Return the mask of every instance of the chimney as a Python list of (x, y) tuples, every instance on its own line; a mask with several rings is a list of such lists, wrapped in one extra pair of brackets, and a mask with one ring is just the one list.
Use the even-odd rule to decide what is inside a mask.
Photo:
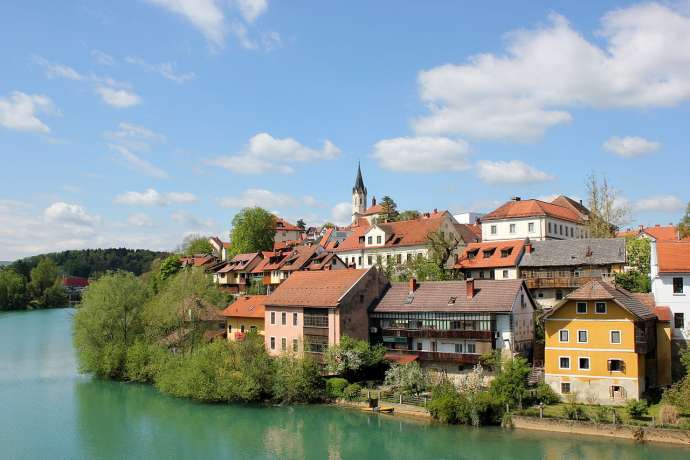
[(475, 289), (474, 279), (469, 277), (466, 281), (467, 300), (471, 300), (473, 298), (476, 292)]
[(376, 198), (374, 195), (372, 198), (372, 207), (376, 205)]
[(639, 230), (641, 231), (644, 230), (644, 225), (640, 224), (639, 226)]
[(434, 208), (433, 210), (434, 214), (438, 213), (438, 212), (437, 208)]
[(510, 199), (513, 201), (521, 201), (521, 197), (517, 196), (515, 196)]
[(527, 254), (531, 254), (533, 251), (533, 247), (531, 242), (529, 242), (525, 244), (525, 253)]
[(418, 287), (418, 284), (416, 279), (415, 278), (411, 278), (409, 281), (409, 292), (411, 293), (415, 292)]

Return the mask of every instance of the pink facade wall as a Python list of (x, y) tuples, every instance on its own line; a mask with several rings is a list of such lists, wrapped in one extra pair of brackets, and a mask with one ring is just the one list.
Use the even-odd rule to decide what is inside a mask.
[[(288, 350), (292, 350), (293, 339), (298, 339), (298, 350), (302, 350), (303, 332), (303, 309), (300, 307), (273, 307), (267, 306), (265, 313), (265, 342), (266, 348), (271, 355), (278, 355), (282, 352), (281, 345), (281, 339), (286, 338)], [(270, 347), (270, 338), (274, 336), (276, 345), (274, 351)], [(276, 324), (270, 324), (271, 312), (275, 312)], [(286, 325), (282, 325), (282, 313), (287, 312)], [(293, 313), (297, 313), (297, 325), (293, 325)]]

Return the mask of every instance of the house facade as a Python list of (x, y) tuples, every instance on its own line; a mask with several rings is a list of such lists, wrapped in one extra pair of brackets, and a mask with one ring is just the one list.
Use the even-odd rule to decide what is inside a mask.
[(304, 234), (305, 234), (305, 230), (295, 225), (288, 222), (284, 219), (276, 216), (275, 219), (275, 230), (274, 243), (280, 243), (288, 241), (301, 241)]
[(252, 271), (261, 261), (263, 257), (262, 253), (251, 253), (239, 254), (235, 256), (229, 261), (222, 263), (213, 273), (213, 279), (220, 287), (233, 294), (243, 294), (251, 284)]
[(569, 207), (534, 199), (522, 200), (519, 196), (514, 198), (493, 211), (483, 216), (480, 220), (482, 231), (482, 242), (523, 239), (528, 238), (533, 241), (553, 239), (586, 238), (588, 234), (582, 214)]
[(374, 268), (364, 270), (350, 269), (346, 270), (306, 271), (295, 272), (272, 293), (265, 301), (265, 344), (270, 355), (278, 355), (285, 352), (307, 353), (319, 359), (328, 347), (339, 343), (343, 335), (364, 340), (368, 339), (368, 314), (371, 307), (388, 286), (388, 280)]
[(526, 244), (526, 240), (509, 240), (496, 242), (471, 243), (464, 247), (455, 260), (453, 268), (462, 272), (465, 278), (484, 279), (515, 279), (519, 278), (518, 264), (523, 254)]
[(649, 388), (670, 384), (670, 328), (667, 309), (646, 306), (638, 296), (604, 281), (593, 280), (574, 291), (550, 311), (545, 318), (545, 381), (558, 394), (563, 396), (574, 395), (577, 400), (585, 402), (593, 399), (602, 404), (622, 404), (631, 399), (638, 399)]
[(622, 238), (607, 238), (605, 239), (578, 239), (531, 241), (526, 244), (524, 253), (519, 263), (520, 276), (524, 279), (534, 299), (543, 307), (552, 307), (572, 291), (592, 280), (601, 279), (612, 282), (616, 273), (623, 271), (626, 264), (626, 241)]
[(406, 283), (394, 283), (371, 312), (371, 342), (385, 345), (390, 356), (410, 356), (426, 368), (448, 374), (462, 374), (477, 364), (482, 354), (497, 350), (510, 357), (517, 352), (529, 357), (533, 347), (535, 305), (522, 280), (489, 280), (439, 281), (418, 282), (414, 279)]
[(267, 296), (263, 295), (257, 295), (253, 296), (240, 296), (220, 313), (226, 318), (226, 329), (227, 339), (230, 341), (244, 340), (247, 333), (253, 332), (263, 336), (264, 332), (265, 307), (264, 303)]
[(684, 342), (690, 342), (690, 240), (671, 241), (651, 240), (650, 273), (652, 285), (652, 293), (657, 304), (669, 307), (673, 315), (672, 330), (674, 340), (679, 342), (675, 346), (686, 348)]

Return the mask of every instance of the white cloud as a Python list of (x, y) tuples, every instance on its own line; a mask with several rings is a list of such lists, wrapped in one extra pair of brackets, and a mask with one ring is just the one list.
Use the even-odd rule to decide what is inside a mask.
[(554, 177), (522, 162), (517, 160), (507, 161), (492, 161), (482, 160), (477, 163), (477, 173), (479, 178), (483, 181), (492, 184), (524, 184), (554, 180)]
[(266, 133), (260, 133), (251, 138), (245, 149), (237, 155), (222, 156), (209, 160), (208, 164), (215, 165), (239, 174), (258, 174), (272, 172), (283, 174), (290, 174), (295, 171), (288, 163), (313, 161), (337, 158), (342, 151), (330, 141), (325, 141), (322, 150), (309, 148), (290, 138), (277, 139)]
[(49, 97), (42, 95), (30, 95), (19, 91), (15, 91), (5, 98), (0, 98), (0, 126), (10, 129), (22, 131), (45, 133), (49, 133), (50, 129), (43, 121), (38, 118), (38, 113), (53, 114), (59, 114)]
[(176, 211), (171, 214), (171, 219), (175, 222), (183, 226), (188, 229), (196, 229), (202, 231), (206, 231), (211, 228), (215, 227), (216, 223), (213, 219), (202, 220), (198, 218), (190, 213), (183, 211)]
[(229, 208), (261, 207), (270, 209), (275, 208), (285, 208), (297, 206), (300, 203), (298, 199), (290, 195), (278, 193), (263, 189), (248, 189), (236, 196), (222, 198), (218, 201), (222, 207)]
[(105, 66), (113, 66), (115, 63), (115, 59), (110, 55), (100, 50), (95, 49), (90, 52), (93, 59), (99, 64)]
[(634, 210), (640, 212), (676, 212), (684, 209), (685, 205), (679, 198), (673, 195), (660, 195), (658, 196), (652, 196), (636, 201), (633, 206)]
[(104, 132), (103, 137), (109, 141), (116, 143), (131, 150), (140, 151), (146, 151), (150, 150), (150, 142), (164, 142), (166, 137), (161, 134), (157, 133), (145, 127), (131, 123), (125, 122), (119, 122), (117, 131), (108, 131)]
[(333, 222), (337, 225), (349, 225), (352, 221), (352, 204), (348, 202), (342, 202), (337, 204), (332, 208), (331, 213), (331, 218)]
[(86, 227), (92, 227), (96, 225), (100, 222), (100, 217), (98, 216), (88, 214), (82, 206), (63, 202), (55, 202), (44, 210), (44, 217), (50, 222), (56, 222), (60, 223)]
[(573, 116), (566, 110), (581, 107), (609, 108), (614, 107), (669, 107), (690, 99), (690, 16), (654, 2), (613, 10), (602, 17), (600, 34), (605, 40), (604, 48), (590, 41), (573, 29), (564, 17), (552, 14), (546, 27), (516, 31), (507, 35), (507, 50), (504, 55), (484, 54), (472, 56), (462, 65), (447, 64), (419, 73), (419, 83), (422, 100), (428, 105), (431, 114), (413, 121), (414, 128), (421, 134), (459, 133), (480, 138), (534, 139), (540, 136), (550, 127), (569, 122)]
[(127, 89), (117, 89), (109, 86), (99, 85), (96, 90), (106, 104), (116, 108), (125, 108), (134, 106), (141, 103), (141, 99), (139, 95)]
[(149, 176), (161, 179), (164, 179), (169, 177), (168, 173), (132, 152), (131, 150), (124, 146), (111, 144), (109, 148), (117, 153), (135, 170)]
[(169, 80), (179, 83), (183, 83), (196, 78), (196, 74), (194, 72), (182, 73), (178, 73), (175, 68), (175, 63), (165, 62), (157, 64), (151, 64), (139, 57), (126, 57), (125, 61), (130, 64), (137, 65), (143, 69), (150, 72), (154, 72)]
[(468, 169), (467, 156), (469, 152), (469, 145), (464, 140), (454, 140), (443, 137), (401, 137), (399, 138), (385, 139), (375, 143), (373, 156), (383, 168), (394, 171), (411, 172), (459, 171)]
[(612, 137), (603, 144), (604, 149), (608, 151), (624, 157), (634, 157), (639, 156), (657, 151), (661, 146), (661, 144), (657, 142), (651, 141), (641, 137)]
[(56, 63), (52, 63), (40, 56), (35, 56), (34, 60), (45, 69), (45, 73), (48, 78), (63, 78), (78, 81), (85, 79), (79, 72), (68, 66)]
[[(146, 0), (151, 4), (159, 6), (179, 15), (186, 19), (205, 36), (212, 48), (219, 49), (223, 47), (227, 33), (231, 32), (238, 40), (241, 46), (251, 49), (257, 47), (256, 42), (249, 37), (246, 25), (252, 24), (258, 17), (266, 12), (268, 7), (268, 0), (236, 0), (232, 1), (214, 0)], [(236, 18), (228, 23), (224, 9), (234, 10)]]
[(142, 192), (128, 191), (115, 197), (115, 203), (136, 206), (165, 206), (173, 204), (189, 204), (198, 200), (194, 194), (187, 192), (175, 192), (161, 193), (154, 189), (150, 188)]
[(129, 215), (127, 219), (127, 223), (136, 227), (153, 227), (153, 221), (151, 217), (146, 214), (142, 213), (134, 213)]

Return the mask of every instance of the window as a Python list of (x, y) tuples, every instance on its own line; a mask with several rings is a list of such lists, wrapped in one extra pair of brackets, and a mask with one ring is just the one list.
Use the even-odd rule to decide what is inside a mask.
[(240, 327), (240, 332), (243, 333), (245, 332), (245, 327), (246, 326), (242, 325)]
[(550, 221), (548, 224), (548, 233), (551, 233), (552, 231), (552, 225)]
[(367, 241), (367, 242), (369, 245), (373, 244), (373, 238), (372, 236), (368, 236)]
[(567, 343), (569, 340), (569, 331), (567, 330), (560, 330), (559, 333), (559, 342), (563, 343)]
[(328, 346), (328, 337), (319, 335), (306, 335), (306, 333), (304, 337), (305, 345), (305, 350), (312, 353), (323, 353), (327, 350)]
[(609, 371), (612, 372), (624, 372), (625, 365), (623, 360), (617, 359), (609, 359), (607, 365)]
[(484, 272), (483, 270), (479, 272), (479, 277), (480, 279), (484, 279)]
[(274, 325), (276, 323), (275, 318), (275, 312), (271, 312), (270, 315), (270, 324)]
[(364, 296), (363, 294), (359, 294), (359, 301), (360, 305), (362, 303), (364, 303)]
[(581, 370), (590, 370), (590, 358), (588, 357), (580, 357), (578, 360), (578, 368)]
[(562, 235), (563, 235), (563, 225), (559, 225), (559, 234)]
[(570, 358), (568, 357), (560, 357), (559, 360), (559, 368), (562, 369), (570, 369)]
[(362, 264), (362, 258), (360, 255), (358, 258), (358, 264), (361, 268)]
[(684, 314), (682, 313), (675, 313), (674, 316), (674, 328), (681, 329), (685, 328), (684, 327)]
[(604, 302), (596, 302), (595, 305), (595, 313), (600, 314), (606, 314), (607, 310), (606, 303)]
[(622, 386), (616, 385), (614, 385), (609, 388), (610, 398), (615, 399), (625, 399), (625, 390)]
[(293, 352), (297, 352), (298, 350), (298, 339), (294, 338), (292, 341), (293, 347), (292, 345), (293, 351)]
[(528, 231), (529, 233), (533, 233), (535, 227), (533, 222), (529, 222), (528, 225)]
[(227, 328), (228, 333), (232, 332), (232, 325), (228, 323)]
[(513, 234), (516, 232), (516, 224), (512, 223), (514, 224), (510, 224), (509, 229), (510, 233)]
[(257, 332), (257, 326), (250, 326), (250, 332), (255, 333)]
[(407, 253), (406, 256), (406, 260), (407, 262), (411, 262), (412, 258), (412, 254), (411, 253)]
[(381, 244), (382, 240), (382, 239), (381, 235), (377, 235), (376, 241), (377, 239), (377, 244)]
[(563, 292), (561, 290), (557, 290), (555, 294), (557, 300), (562, 300), (563, 298)]
[(282, 351), (286, 351), (287, 349), (287, 339), (283, 337), (282, 339), (281, 337), (281, 349)]
[(496, 235), (497, 233), (497, 226), (495, 225), (491, 225), (490, 230), (490, 231), (492, 235)]
[(674, 277), (673, 280), (673, 294), (683, 294), (683, 278), (681, 277)]
[(287, 314), (286, 312), (282, 312), (281, 315), (281, 321), (282, 325), (286, 325), (287, 323)]
[(571, 384), (568, 382), (562, 382), (561, 385), (561, 393), (564, 394), (570, 394), (571, 392)]
[(620, 344), (621, 342), (621, 331), (617, 330), (614, 330), (610, 331), (610, 343), (613, 344)]
[(588, 334), (587, 330), (578, 330), (578, 343), (587, 343), (588, 341)]
[(476, 353), (476, 348), (475, 343), (466, 343), (467, 353), (472, 354)]
[(455, 353), (463, 353), (463, 344), (455, 344)]
[(298, 313), (294, 312), (292, 316), (293, 316), (293, 326), (297, 326), (298, 324)]
[(587, 312), (587, 303), (585, 302), (577, 302), (576, 309), (576, 313), (581, 314), (586, 314)]
[(423, 349), (423, 345), (421, 341), (417, 342), (417, 349), (418, 351), (422, 351)]
[(504, 258), (505, 258), (511, 255), (512, 253), (512, 247), (508, 248), (506, 248), (501, 250), (501, 257)]
[(400, 264), (402, 261), (402, 254), (397, 254), (396, 257), (396, 263)]
[(504, 279), (509, 277), (509, 271), (507, 270), (503, 270), (502, 272), (502, 276)]
[(373, 263), (373, 258), (370, 254), (368, 257), (367, 255), (367, 261), (369, 266), (371, 266)]
[(304, 313), (303, 319), (303, 323), (304, 327), (328, 328), (328, 313), (327, 309), (310, 309), (311, 311)]
[(275, 350), (275, 337), (270, 337), (270, 348), (271, 350)]

